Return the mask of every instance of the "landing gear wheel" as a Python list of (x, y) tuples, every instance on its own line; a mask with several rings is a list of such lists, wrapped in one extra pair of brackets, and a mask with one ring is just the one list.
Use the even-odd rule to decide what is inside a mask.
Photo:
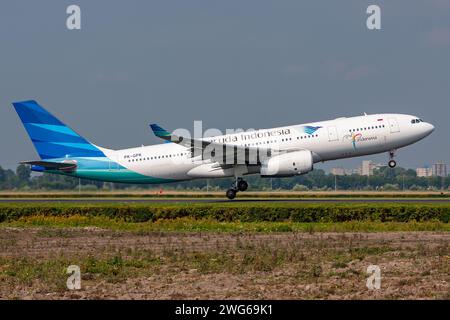
[(395, 168), (396, 166), (396, 161), (395, 160), (391, 160), (388, 162), (388, 166), (391, 168)]
[(237, 187), (239, 191), (246, 191), (248, 187), (248, 183), (244, 180), (240, 180), (239, 182), (238, 180)]
[(228, 189), (226, 193), (227, 198), (231, 200), (235, 198), (236, 196), (236, 192), (237, 194), (236, 190), (232, 189)]

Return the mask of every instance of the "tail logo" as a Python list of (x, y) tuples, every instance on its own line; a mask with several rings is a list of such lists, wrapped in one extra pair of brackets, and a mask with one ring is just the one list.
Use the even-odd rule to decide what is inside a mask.
[(71, 157), (105, 157), (104, 153), (94, 145), (82, 137), (55, 117), (42, 107), (35, 101), (25, 101), (12, 103), (21, 120), (41, 159), (53, 159)]

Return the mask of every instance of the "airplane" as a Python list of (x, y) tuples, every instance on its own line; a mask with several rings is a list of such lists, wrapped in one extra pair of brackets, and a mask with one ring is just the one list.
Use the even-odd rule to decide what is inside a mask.
[(78, 134), (39, 105), (35, 100), (12, 103), (35, 147), (40, 159), (20, 163), (30, 165), (32, 171), (59, 174), (85, 179), (119, 183), (144, 184), (159, 184), (196, 179), (234, 177), (234, 181), (225, 194), (228, 199), (234, 199), (238, 193), (247, 190), (248, 184), (243, 178), (248, 175), (259, 175), (263, 177), (290, 177), (307, 173), (312, 171), (315, 163), (387, 152), (389, 156), (388, 166), (393, 169), (396, 165), (394, 158), (397, 150), (414, 143), (430, 135), (435, 129), (433, 125), (424, 121), (417, 116), (402, 114), (372, 114), (282, 127), (255, 130), (204, 138), (192, 138), (187, 135), (178, 135), (167, 131), (157, 124), (150, 124), (150, 128), (157, 137), (165, 140), (162, 144), (115, 150), (109, 149), (95, 145)]

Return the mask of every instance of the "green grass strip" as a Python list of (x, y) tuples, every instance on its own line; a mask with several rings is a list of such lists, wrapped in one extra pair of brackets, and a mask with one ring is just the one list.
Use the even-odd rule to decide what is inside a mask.
[(69, 217), (74, 215), (90, 217), (104, 217), (131, 222), (142, 222), (189, 217), (197, 220), (207, 219), (225, 222), (321, 222), (325, 223), (355, 221), (373, 221), (380, 222), (439, 221), (445, 223), (450, 222), (450, 203), (321, 203), (238, 203), (234, 202), (205, 204), (201, 203), (125, 203), (121, 204), (113, 203), (88, 204), (68, 203), (28, 203), (24, 204), (12, 203), (0, 203), (0, 222), (9, 222), (17, 220), (23, 217), (37, 216), (56, 217)]
[(75, 215), (67, 217), (47, 216), (33, 216), (23, 217), (11, 222), (7, 222), (0, 224), (0, 228), (16, 227), (17, 228), (41, 228), (45, 229), (78, 228), (94, 227), (109, 230), (141, 233), (152, 232), (261, 232), (265, 233), (284, 232), (375, 232), (402, 231), (450, 231), (450, 223), (445, 223), (438, 221), (416, 222), (417, 221), (403, 222), (350, 221), (340, 223), (326, 222), (314, 222), (310, 223), (300, 222), (269, 222), (265, 221), (257, 222), (243, 222), (237, 221), (227, 222), (208, 219), (202, 219), (200, 220), (189, 217), (179, 218), (169, 220), (167, 219), (158, 220), (153, 222), (128, 222), (121, 219), (111, 219), (106, 217), (96, 216), (86, 216)]

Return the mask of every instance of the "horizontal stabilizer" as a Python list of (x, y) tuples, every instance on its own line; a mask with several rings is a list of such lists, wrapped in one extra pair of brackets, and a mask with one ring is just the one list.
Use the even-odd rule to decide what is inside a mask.
[[(66, 172), (71, 172), (76, 170), (77, 166), (78, 165), (74, 162), (66, 162), (62, 163), (45, 161), (22, 161), (24, 162), (20, 162), (20, 164), (25, 164), (38, 167), (43, 168), (46, 170), (58, 170)], [(36, 171), (40, 171), (42, 170), (38, 170)]]

